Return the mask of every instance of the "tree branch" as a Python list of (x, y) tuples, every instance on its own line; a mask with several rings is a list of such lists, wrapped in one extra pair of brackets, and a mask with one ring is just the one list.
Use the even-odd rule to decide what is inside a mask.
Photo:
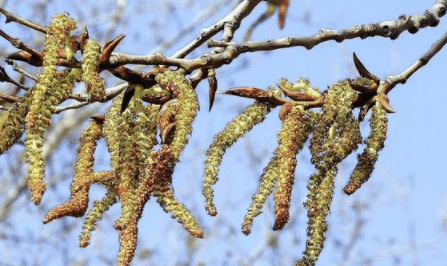
[(415, 62), (408, 68), (401, 73), (397, 75), (392, 76), (388, 76), (385, 81), (380, 84), (382, 85), (378, 88), (378, 92), (382, 92), (386, 94), (394, 88), (398, 84), (405, 84), (408, 79), (418, 70), (427, 64), (431, 59), (435, 55), (442, 49), (447, 42), (447, 31), (439, 40), (435, 42), (425, 54)]
[(0, 8), (0, 12), (4, 14), (6, 17), (7, 18), (6, 23), (13, 21), (28, 27), (41, 32), (44, 33), (46, 33), (46, 29), (43, 27), (39, 25), (21, 18), (13, 15), (2, 8)]
[(396, 20), (364, 25), (356, 25), (350, 28), (343, 30), (336, 30), (322, 29), (315, 35), (307, 37), (295, 37), (291, 36), (282, 38), (260, 42), (248, 42), (240, 43), (211, 40), (207, 41), (208, 47), (225, 47), (232, 46), (236, 49), (238, 54), (249, 52), (262, 51), (268, 51), (285, 48), (300, 46), (304, 47), (308, 50), (321, 43), (331, 40), (341, 42), (347, 39), (359, 38), (364, 39), (368, 37), (380, 36), (394, 40), (403, 32), (407, 31), (413, 34), (419, 30), (428, 26), (434, 27), (438, 25), (440, 17), (444, 16), (446, 12), (447, 0), (438, 0), (435, 5), (429, 8), (424, 14), (411, 16), (406, 15), (402, 15)]
[[(247, 16), (251, 13), (251, 11), (263, 0), (244, 0), (231, 12), (225, 17), (213, 25), (200, 31), (200, 35), (191, 42), (181, 49), (172, 55), (172, 57), (177, 58), (183, 58), (198, 47), (204, 43), (220, 31), (223, 30), (226, 24), (231, 24), (236, 30), (239, 26), (241, 21)], [(231, 41), (232, 35), (230, 39)]]

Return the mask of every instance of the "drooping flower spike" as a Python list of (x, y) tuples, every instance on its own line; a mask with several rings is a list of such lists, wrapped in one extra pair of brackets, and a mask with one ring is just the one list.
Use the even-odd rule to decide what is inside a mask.
[(217, 211), (213, 201), (214, 201), (214, 193), (212, 187), (218, 180), (219, 167), (222, 161), (223, 156), (226, 150), (241, 137), (250, 130), (257, 124), (261, 123), (274, 106), (269, 103), (256, 101), (255, 103), (249, 106), (240, 114), (236, 117), (219, 133), (215, 137), (206, 154), (204, 171), (202, 192), (205, 198), (205, 207), (208, 213), (213, 216), (217, 215)]

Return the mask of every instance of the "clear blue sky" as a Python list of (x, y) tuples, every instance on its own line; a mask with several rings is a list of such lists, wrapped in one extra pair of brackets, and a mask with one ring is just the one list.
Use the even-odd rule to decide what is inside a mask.
[[(447, 161), (445, 137), (447, 129), (447, 117), (444, 109), (447, 92), (444, 79), (445, 75), (447, 52), (444, 48), (429, 64), (419, 71), (404, 85), (398, 85), (389, 95), (391, 105), (398, 112), (390, 115), (388, 137), (370, 181), (354, 194), (348, 197), (341, 191), (355, 164), (355, 156), (351, 156), (340, 168), (335, 187), (336, 193), (329, 222), (328, 241), (317, 265), (447, 265), (445, 228), (441, 230), (442, 215), (447, 216)], [(240, 224), (257, 186), (259, 176), (269, 160), (276, 145), (276, 133), (280, 126), (275, 109), (263, 123), (229, 149), (222, 164), (219, 183), (215, 186), (218, 217), (208, 217), (204, 211), (201, 187), (204, 154), (214, 135), (222, 129), (226, 123), (252, 101), (219, 94), (212, 112), (208, 114), (207, 84), (203, 83), (197, 87), (201, 109), (195, 122), (193, 134), (174, 175), (174, 186), (178, 197), (199, 219), (205, 230), (205, 239), (197, 241), (199, 249), (191, 264), (203, 262), (207, 265), (222, 265), (225, 260), (231, 265), (238, 261), (248, 261), (269, 234), (278, 235), (280, 243), (278, 250), (265, 252), (253, 265), (269, 265), (264, 261), (276, 257), (276, 265), (289, 265), (300, 257), (304, 246), (307, 217), (301, 204), (306, 194), (305, 186), (312, 171), (307, 150), (300, 155), (291, 210), (293, 223), (277, 234), (270, 230), (273, 220), (271, 199), (263, 213), (256, 219), (250, 237), (240, 233)], [(244, 54), (230, 65), (217, 70), (220, 90), (245, 85), (263, 88), (275, 85), (282, 76), (292, 81), (299, 77), (305, 77), (322, 90), (340, 79), (357, 76), (351, 56), (354, 51), (369, 70), (381, 78), (401, 72), (421, 56), (445, 31), (447, 18), (442, 18), (438, 27), (421, 29), (415, 36), (405, 32), (395, 41), (379, 37), (362, 40), (356, 39), (338, 43), (331, 41), (321, 44), (309, 51), (300, 47), (263, 53)], [(284, 29), (278, 31), (276, 15), (255, 30), (252, 40), (262, 40), (290, 35), (306, 36), (314, 34), (321, 28), (341, 29), (358, 24), (372, 23), (395, 19), (402, 14), (420, 14), (433, 4), (435, 0), (355, 1), (332, 1), (292, 0)], [(187, 1), (171, 1), (172, 5), (179, 2), (183, 8), (159, 11), (154, 7), (163, 6), (164, 1), (148, 4), (147, 12), (139, 12), (135, 6), (144, 5), (144, 1), (128, 1), (122, 22), (130, 32), (117, 50), (134, 54), (151, 53), (157, 46), (157, 38), (171, 35), (200, 15), (199, 1), (189, 1), (189, 9), (183, 6)], [(158, 265), (172, 265), (187, 258), (185, 244), (186, 232), (151, 199), (139, 224), (140, 239), (138, 251), (144, 248), (157, 249), (152, 262)], [(63, 219), (44, 226), (40, 221), (41, 217), (30, 218), (34, 207), (30, 204), (11, 218), (20, 230), (32, 231), (36, 234), (55, 234), (49, 238), (55, 242), (61, 233), (52, 227), (54, 223), (63, 223)], [(118, 247), (116, 232), (110, 223), (119, 216), (119, 205), (111, 209), (107, 221), (102, 221), (93, 236), (93, 247), (97, 238), (111, 259), (115, 259)], [(359, 201), (367, 205), (359, 217), (364, 221), (355, 247), (350, 254), (344, 254), (343, 249), (348, 243), (356, 216), (352, 206)], [(29, 245), (31, 255), (39, 254), (46, 265), (60, 265), (65, 263), (63, 255)], [(92, 38), (109, 25), (99, 15), (77, 19), (87, 24)], [(78, 250), (79, 257), (87, 257), (94, 252), (94, 248), (78, 249), (77, 236), (83, 221), (79, 219), (75, 235), (67, 237), (66, 248)], [(48, 15), (66, 11), (75, 16), (80, 6), (67, 5), (68, 1), (56, 1), (47, 7)], [(0, 240), (0, 250), (7, 247), (5, 265), (20, 265), (23, 249), (12, 253), (9, 244)], [(247, 28), (267, 7), (262, 2), (251, 17), (244, 22), (235, 36), (235, 41), (241, 41)], [(15, 6), (14, 1), (7, 1), (5, 8), (32, 20), (33, 12), (24, 6)], [(175, 47), (164, 52), (168, 55), (197, 36), (196, 31), (185, 35)], [(201, 26), (208, 26), (225, 15), (234, 3), (228, 5)], [(164, 27), (153, 30), (149, 27), (154, 19), (163, 22)], [(112, 13), (117, 1), (103, 1), (109, 3), (103, 9)], [(95, 186), (91, 195), (99, 197), (105, 190)], [(68, 193), (69, 181), (56, 188)], [(85, 6), (101, 6), (101, 2), (89, 1)], [(367, 137), (368, 126), (365, 122), (361, 129)], [(144, 265), (143, 260), (136, 258), (133, 265)], [(53, 199), (51, 192), (47, 197), (58, 203), (66, 199)], [(208, 5), (215, 1), (200, 1), (200, 5)], [(306, 13), (310, 15), (307, 23), (302, 20)], [(375, 259), (369, 264), (364, 263), (366, 258)], [(111, 36), (122, 33), (119, 28)], [(402, 255), (397, 262), (395, 253)], [(259, 161), (252, 162), (253, 154)], [(201, 49), (194, 57), (206, 51)], [(97, 154), (103, 154), (100, 147)]]

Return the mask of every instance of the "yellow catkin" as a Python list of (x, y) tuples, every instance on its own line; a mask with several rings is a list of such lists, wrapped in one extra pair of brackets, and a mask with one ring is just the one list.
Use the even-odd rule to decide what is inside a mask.
[[(44, 170), (44, 159), (41, 153), (45, 129), (50, 125), (51, 117), (55, 110), (58, 104), (67, 99), (73, 88), (74, 82), (78, 77), (79, 72), (77, 70), (58, 72), (56, 68), (58, 60), (62, 59), (71, 60), (74, 54), (73, 48), (71, 44), (70, 31), (74, 29), (76, 25), (75, 21), (71, 19), (65, 14), (60, 14), (55, 16), (53, 20), (47, 28), (47, 34), (45, 37), (43, 61), (43, 70), (37, 81), (36, 85), (31, 90), (32, 95), (31, 103), (26, 118), (27, 127), (26, 132), (27, 137), (25, 141), (26, 151), (26, 157), (29, 164), (28, 169), (28, 185), (30, 189), (32, 201), (36, 204), (40, 203), (45, 187), (43, 180)], [(61, 48), (65, 46), (64, 50)]]
[(178, 102), (173, 110), (177, 109), (175, 113), (175, 132), (171, 142), (164, 144), (158, 153), (154, 165), (149, 174), (154, 180), (155, 184), (153, 194), (158, 198), (157, 200), (166, 213), (167, 211), (194, 236), (199, 237), (203, 237), (203, 232), (192, 215), (186, 207), (178, 202), (174, 197), (174, 192), (171, 185), (172, 179), (172, 171), (179, 158), (181, 152), (188, 141), (187, 136), (192, 132), (191, 124), (196, 115), (198, 108), (197, 97), (194, 90), (190, 84), (180, 72), (175, 72), (168, 70), (163, 73), (156, 76), (156, 80), (161, 88), (173, 93)]
[(31, 91), (27, 91), (19, 100), (9, 112), (8, 110), (7, 118), (3, 125), (0, 128), (0, 155), (9, 149), (13, 144), (19, 140), (22, 135), (25, 128), (25, 118), (28, 112), (31, 101), (32, 96)]
[[(308, 219), (309, 217), (307, 233), (308, 237), (303, 259), (302, 259), (294, 264), (296, 266), (302, 266), (315, 265), (316, 262), (324, 246), (325, 238), (325, 233), (328, 227), (326, 219), (329, 214), (334, 190), (334, 180), (338, 168), (334, 167), (328, 171), (326, 171), (324, 176), (319, 176), (318, 172), (312, 176), (309, 185), (309, 194), (306, 206), (308, 209)], [(320, 180), (321, 184), (316, 184), (315, 180)]]
[(179, 72), (175, 72), (168, 70), (163, 73), (157, 75), (156, 80), (162, 89), (172, 92), (178, 100), (179, 102), (178, 110), (176, 116), (176, 127), (174, 136), (171, 144), (170, 145), (170, 149), (173, 155), (173, 160), (177, 162), (181, 152), (188, 141), (187, 136), (191, 133), (192, 129), (191, 124), (197, 113), (198, 107), (198, 103), (196, 94), (190, 83), (185, 79), (184, 75)]
[(359, 122), (351, 115), (346, 117), (345, 117), (342, 124), (335, 122), (330, 128), (335, 130), (331, 138), (329, 136), (323, 148), (324, 154), (319, 162), (315, 165), (318, 170), (323, 172), (330, 169), (339, 163), (343, 160), (349, 155), (356, 150), (358, 146), (361, 142), (361, 138)]
[[(135, 249), (137, 245), (137, 224), (142, 214), (143, 208), (154, 188), (150, 172), (158, 165), (154, 160), (155, 154), (153, 147), (156, 143), (156, 127), (157, 115), (160, 108), (156, 105), (142, 106), (141, 98), (141, 87), (137, 86), (134, 97), (136, 98), (130, 103), (128, 108), (130, 112), (137, 116), (132, 133), (134, 140), (135, 147), (132, 149), (137, 156), (136, 165), (138, 176), (134, 177), (135, 186), (125, 186), (119, 185), (120, 194), (119, 196), (122, 206), (122, 213), (119, 221), (114, 225), (119, 231), (119, 244), (120, 242), (117, 265), (129, 265), (134, 255)], [(120, 104), (116, 106), (119, 113)], [(121, 179), (119, 182), (126, 181)]]
[(246, 234), (250, 233), (254, 218), (261, 213), (261, 209), (267, 198), (271, 193), (274, 185), (278, 183), (275, 195), (275, 214), (276, 218), (274, 228), (275, 230), (279, 230), (284, 226), (288, 219), (288, 212), (290, 201), (290, 194), (293, 183), (294, 175), (296, 164), (296, 155), (302, 148), (310, 132), (310, 117), (304, 110), (303, 106), (292, 104), (292, 108), (287, 114), (283, 123), (283, 127), (278, 134), (278, 147), (275, 151), (274, 155), (261, 177), (261, 182), (257, 192), (252, 198), (252, 202), (244, 219), (242, 226), (242, 232)]
[(97, 142), (102, 136), (102, 122), (92, 119), (90, 124), (83, 132), (80, 139), (80, 145), (78, 151), (78, 156), (75, 168), (75, 172), (71, 186), (71, 196), (69, 201), (61, 205), (54, 208), (47, 213), (44, 219), (44, 223), (47, 223), (53, 220), (67, 215), (77, 217), (83, 216), (87, 208), (89, 199), (88, 194), (93, 177), (93, 172), (92, 168), (94, 163), (94, 155)]
[(157, 142), (156, 139), (157, 125), (156, 121), (159, 108), (158, 106), (148, 106), (141, 112), (140, 112), (136, 121), (135, 132), (134, 132), (136, 140), (137, 147), (136, 148), (137, 156), (139, 160), (139, 172), (140, 176), (145, 174), (145, 166), (151, 163), (151, 156), (155, 153), (154, 146)]
[[(347, 122), (352, 116), (352, 105), (359, 95), (349, 86), (350, 80), (345, 80), (338, 83), (333, 84), (327, 91), (325, 102), (322, 108), (322, 112), (316, 124), (310, 146), (312, 157), (311, 161), (314, 165), (322, 167), (324, 166), (324, 156), (329, 149), (328, 148), (336, 141), (328, 140), (330, 131), (338, 135), (333, 137), (338, 138), (340, 132)], [(326, 168), (327, 170), (331, 168), (329, 164)]]
[(120, 113), (122, 100), (123, 100), (123, 93), (113, 100), (112, 105), (106, 113), (105, 118), (103, 129), (104, 136), (108, 149), (110, 156), (111, 162), (111, 166), (113, 170), (118, 169), (119, 165), (119, 146), (120, 142), (119, 139), (120, 135), (117, 129), (120, 122), (122, 118)]
[(158, 197), (157, 201), (163, 209), (166, 212), (171, 214), (171, 217), (177, 219), (178, 222), (182, 224), (187, 231), (192, 235), (196, 237), (203, 238), (203, 231), (198, 224), (196, 220), (190, 212), (184, 205), (177, 201), (174, 197), (174, 191), (170, 185), (165, 185), (161, 186), (157, 185), (154, 191), (154, 196)]
[(136, 114), (136, 110), (135, 99), (133, 98), (128, 107), (122, 114), (119, 121), (117, 130), (119, 135), (118, 137), (119, 141), (119, 161), (118, 168), (114, 169), (119, 180), (118, 187), (122, 210), (121, 215), (115, 226), (117, 229), (124, 228), (131, 216), (134, 208), (135, 196), (135, 191), (137, 188), (137, 184), (139, 173), (139, 161), (138, 154), (136, 150), (137, 144), (134, 132), (136, 124), (132, 121)]
[(107, 211), (109, 207), (117, 202), (117, 196), (113, 193), (109, 192), (100, 200), (95, 201), (93, 206), (85, 218), (84, 225), (83, 225), (81, 234), (79, 237), (79, 246), (84, 247), (88, 246), (91, 236), (91, 232), (96, 229), (96, 224), (102, 217), (103, 213)]
[[(159, 107), (143, 107), (141, 98), (142, 86), (138, 85), (135, 88), (135, 94), (126, 111), (122, 114), (123, 120), (118, 128), (121, 136), (120, 141), (120, 169), (118, 174), (120, 179), (118, 187), (121, 192), (120, 197), (122, 205), (122, 213), (120, 218), (117, 223), (117, 228), (124, 228), (134, 214), (136, 208), (135, 204), (137, 196), (137, 191), (139, 186), (138, 182), (146, 176), (146, 166), (151, 163), (151, 158), (155, 152), (153, 148), (156, 137), (156, 119)], [(137, 119), (133, 121), (132, 117)]]
[(372, 115), (370, 119), (370, 124), (371, 130), (370, 135), (366, 141), (366, 147), (361, 155), (358, 156), (358, 162), (352, 174), (348, 183), (344, 188), (344, 192), (349, 195), (355, 192), (362, 184), (368, 180), (372, 173), (374, 166), (377, 161), (379, 151), (383, 149), (385, 140), (386, 140), (387, 125), (388, 119), (387, 121), (386, 112), (378, 100), (372, 110)]
[(262, 122), (267, 114), (270, 112), (273, 107), (271, 104), (262, 102), (256, 102), (249, 106), (240, 114), (236, 117), (219, 133), (215, 137), (206, 154), (204, 175), (203, 180), (203, 185), (202, 189), (206, 204), (205, 207), (209, 214), (215, 216), (217, 212), (213, 202), (213, 191), (212, 186), (217, 182), (219, 167), (226, 149), (230, 147), (233, 143), (256, 125)]
[(92, 100), (97, 101), (102, 101), (105, 95), (104, 84), (103, 79), (99, 75), (99, 64), (100, 50), (101, 48), (99, 44), (93, 40), (90, 39), (86, 41), (82, 57), (82, 79), (85, 83), (88, 92)]
[(260, 184), (256, 193), (252, 197), (252, 202), (249, 208), (247, 213), (244, 218), (242, 226), (242, 232), (247, 235), (250, 234), (254, 219), (257, 216), (261, 213), (261, 209), (265, 203), (268, 197), (272, 192), (273, 188), (277, 182), (278, 178), (277, 171), (277, 159), (275, 154), (267, 166), (264, 170), (261, 176)]

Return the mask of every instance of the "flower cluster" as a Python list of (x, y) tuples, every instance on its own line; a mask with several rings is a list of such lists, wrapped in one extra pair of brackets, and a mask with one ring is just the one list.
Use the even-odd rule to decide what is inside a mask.
[[(91, 183), (98, 183), (104, 185), (108, 191), (102, 200), (96, 201), (91, 211), (87, 214), (80, 238), (80, 246), (84, 247), (89, 244), (91, 231), (95, 229), (96, 223), (109, 206), (119, 201), (122, 207), (121, 217), (115, 222), (114, 226), (120, 233), (120, 250), (118, 256), (118, 265), (128, 265), (133, 257), (137, 242), (137, 224), (141, 216), (145, 204), (151, 196), (155, 196), (161, 207), (181, 223), (193, 236), (202, 237), (203, 233), (195, 219), (184, 205), (178, 202), (174, 197), (172, 185), (172, 172), (187, 141), (187, 136), (191, 131), (191, 124), (197, 112), (197, 98), (192, 88), (181, 73), (167, 70), (156, 76), (159, 88), (146, 88), (137, 84), (129, 86), (133, 91), (133, 96), (122, 113), (124, 94), (116, 98), (108, 112), (103, 116), (93, 118), (90, 124), (83, 133), (81, 137), (75, 173), (71, 187), (71, 196), (68, 202), (56, 207), (49, 211), (44, 220), (45, 223), (64, 216), (83, 216), (88, 206), (88, 194)], [(110, 154), (112, 170), (94, 173), (92, 169), (94, 161), (94, 152), (97, 141), (104, 136)], [(143, 100), (143, 95), (147, 95), (149, 90), (161, 90), (170, 92), (175, 97), (163, 105), (153, 104), (146, 105)], [(157, 150), (157, 130), (161, 131), (161, 148)]]
[[(278, 133), (278, 146), (261, 177), (259, 186), (242, 224), (242, 233), (250, 234), (254, 218), (259, 214), (269, 195), (274, 191), (275, 215), (274, 230), (279, 230), (288, 222), (291, 194), (297, 162), (297, 154), (304, 146), (306, 140), (310, 138), (311, 163), (315, 165), (316, 171), (309, 179), (308, 187), (309, 193), (304, 204), (308, 211), (308, 237), (303, 258), (296, 265), (314, 265), (323, 249), (327, 227), (326, 219), (329, 214), (334, 190), (334, 182), (338, 169), (338, 164), (357, 149), (362, 140), (359, 123), (362, 118), (354, 119), (353, 109), (360, 106), (367, 111), (371, 103), (375, 103), (370, 121), (371, 135), (367, 138), (365, 151), (358, 157), (358, 163), (352, 174), (351, 178), (344, 190), (346, 194), (353, 194), (370, 176), (378, 157), (378, 152), (383, 148), (386, 135), (387, 123), (386, 112), (391, 109), (383, 96), (375, 93), (378, 87), (376, 78), (369, 74), (354, 80), (343, 80), (332, 85), (323, 93), (312, 87), (307, 79), (298, 79), (294, 85), (284, 79), (279, 80), (278, 87), (290, 100), (282, 98), (280, 94), (274, 94), (272, 88), (268, 91), (249, 87), (231, 89), (223, 93), (256, 99), (255, 104), (238, 116), (221, 132), (217, 134), (207, 153), (203, 183), (207, 212), (214, 216), (216, 212), (213, 202), (213, 192), (210, 186), (217, 182), (218, 167), (227, 148), (248, 130), (262, 121), (267, 112), (258, 112), (247, 121), (247, 111), (258, 105), (268, 106), (268, 111), (280, 105), (279, 117), (284, 125)], [(315, 107), (319, 107), (321, 111), (310, 111)], [(361, 74), (367, 70), (362, 66)]]
[(296, 158), (297, 154), (303, 147), (309, 135), (311, 127), (311, 118), (302, 105), (291, 102), (283, 105), (282, 109), (291, 109), (284, 115), (282, 128), (278, 133), (278, 146), (272, 158), (261, 177), (261, 183), (256, 194), (253, 197), (252, 203), (244, 220), (242, 227), (242, 231), (246, 234), (250, 233), (254, 217), (260, 214), (260, 210), (265, 202), (268, 195), (272, 193), (273, 188), (276, 184), (275, 197), (275, 223), (273, 227), (274, 230), (279, 230), (287, 223), (289, 216), (289, 211), (291, 192), (294, 181), (294, 175), (297, 162)]
[[(169, 213), (194, 237), (203, 237), (203, 231), (189, 210), (175, 198), (172, 183), (173, 171), (192, 131), (192, 123), (199, 107), (196, 93), (192, 84), (185, 76), (185, 68), (174, 71), (167, 68), (157, 67), (146, 73), (138, 73), (123, 66), (115, 66), (108, 62), (113, 50), (125, 36), (121, 35), (102, 46), (89, 38), (86, 28), (78, 37), (70, 35), (77, 25), (67, 14), (60, 14), (47, 26), (43, 53), (34, 52), (35, 58), (26, 62), (43, 68), (34, 86), (17, 100), (0, 127), (0, 154), (4, 153), (26, 133), (26, 158), (28, 162), (28, 184), (33, 203), (39, 204), (45, 189), (43, 180), (45, 167), (42, 152), (45, 130), (49, 127), (57, 106), (70, 97), (76, 82), (84, 82), (88, 95), (86, 101), (104, 101), (115, 98), (106, 114), (92, 117), (90, 123), (82, 133), (68, 201), (50, 210), (44, 218), (44, 224), (65, 216), (86, 217), (79, 240), (80, 247), (88, 247), (92, 232), (103, 214), (112, 205), (120, 201), (122, 213), (113, 226), (119, 233), (118, 265), (129, 265), (134, 255), (137, 243), (137, 225), (147, 201), (153, 196), (165, 212)], [(362, 140), (359, 127), (368, 110), (372, 109), (370, 136), (365, 140), (366, 146), (344, 190), (345, 194), (352, 194), (370, 177), (386, 138), (387, 124), (386, 112), (393, 112), (386, 96), (387, 90), (380, 90), (380, 79), (369, 73), (354, 54), (354, 62), (361, 76), (353, 80), (346, 79), (331, 85), (324, 93), (312, 87), (307, 79), (299, 79), (293, 84), (285, 79), (279, 80), (278, 89), (270, 88), (266, 90), (251, 87), (233, 88), (222, 93), (251, 98), (256, 100), (216, 135), (206, 154), (203, 178), (203, 192), (207, 212), (214, 217), (217, 213), (212, 186), (218, 181), (219, 167), (226, 150), (256, 125), (262, 122), (271, 110), (280, 105), (279, 117), (283, 124), (277, 135), (278, 146), (265, 169), (242, 224), (242, 233), (250, 234), (255, 217), (259, 215), (269, 195), (273, 193), (275, 205), (273, 230), (281, 230), (288, 222), (298, 154), (308, 142), (316, 172), (309, 178), (308, 195), (305, 203), (308, 213), (308, 236), (303, 258), (295, 265), (314, 265), (322, 250), (328, 226), (326, 220), (330, 210), (338, 164), (357, 149)], [(93, 172), (95, 148), (101, 137), (106, 141), (111, 160), (111, 171)], [(107, 93), (100, 72), (105, 69), (131, 83), (120, 95)], [(103, 185), (108, 191), (103, 198), (96, 201), (87, 214), (90, 186), (95, 183)], [(213, 105), (217, 84), (215, 68), (203, 70), (209, 81), (209, 109)], [(283, 17), (289, 1), (269, 1), (271, 7), (279, 6)], [(24, 61), (34, 56), (23, 51), (13, 55)], [(354, 118), (353, 109), (361, 107), (359, 119)], [(75, 56), (79, 50), (83, 54), (80, 60)]]
[[(144, 206), (151, 196), (156, 197), (160, 206), (187, 229), (193, 236), (202, 237), (204, 233), (189, 210), (175, 198), (172, 186), (172, 173), (191, 132), (191, 125), (198, 109), (197, 97), (193, 88), (182, 72), (159, 68), (151, 72), (151, 77), (139, 83), (131, 84), (127, 90), (114, 99), (111, 107), (105, 115), (92, 117), (90, 123), (81, 135), (74, 175), (70, 190), (70, 200), (50, 210), (44, 218), (44, 224), (65, 216), (81, 217), (85, 215), (85, 221), (80, 237), (79, 246), (84, 247), (88, 246), (91, 235), (102, 215), (112, 205), (120, 201), (122, 209), (121, 215), (114, 226), (119, 232), (120, 240), (120, 250), (118, 256), (118, 265), (128, 265), (133, 257), (137, 242), (137, 224), (142, 214)], [(47, 27), (42, 61), (34, 64), (43, 66), (43, 70), (34, 86), (19, 99), (7, 114), (7, 118), (2, 122), (0, 134), (0, 153), (4, 153), (26, 132), (25, 142), (29, 173), (28, 182), (33, 202), (39, 205), (45, 188), (43, 180), (45, 166), (41, 149), (44, 141), (44, 134), (58, 105), (69, 98), (76, 82), (84, 81), (89, 97), (89, 101), (106, 101), (104, 83), (99, 74), (104, 68), (101, 64), (107, 61), (110, 55), (123, 36), (109, 42), (102, 48), (94, 41), (89, 39), (86, 29), (77, 38), (69, 34), (76, 28), (76, 22), (63, 13), (54, 17), (53, 21)], [(100, 138), (105, 139), (111, 158), (111, 171), (93, 172), (95, 147)], [(95, 183), (106, 186), (107, 194), (101, 199), (96, 201), (91, 210), (87, 213), (90, 186)], [(83, 59), (79, 63), (75, 54), (80, 49)], [(130, 70), (119, 66), (115, 72), (123, 71), (129, 74)], [(161, 132), (160, 141), (157, 136), (157, 132)]]

